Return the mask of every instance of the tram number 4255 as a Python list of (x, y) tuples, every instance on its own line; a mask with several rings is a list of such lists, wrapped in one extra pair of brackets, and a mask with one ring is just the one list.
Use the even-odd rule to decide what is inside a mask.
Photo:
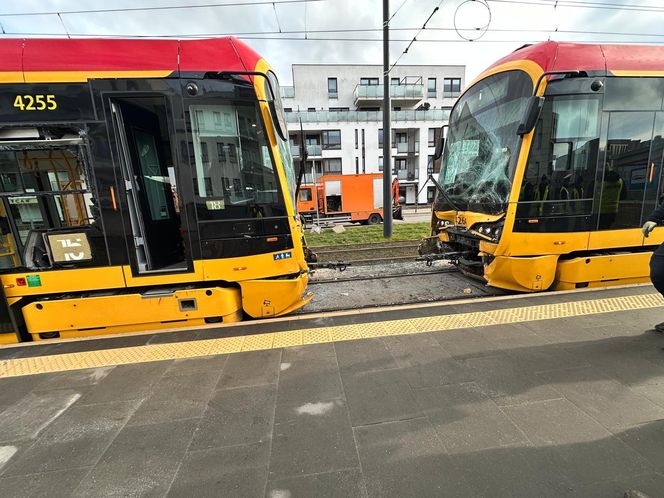
[(46, 110), (51, 111), (57, 109), (57, 103), (55, 99), (55, 95), (51, 94), (43, 95), (44, 94), (31, 95), (27, 94), (25, 95), (16, 95), (14, 100), (13, 107), (18, 109), (21, 111), (42, 111)]

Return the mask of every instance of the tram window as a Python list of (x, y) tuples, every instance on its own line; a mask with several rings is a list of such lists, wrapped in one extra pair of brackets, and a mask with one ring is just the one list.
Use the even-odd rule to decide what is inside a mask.
[(598, 96), (578, 95), (566, 95), (547, 98), (536, 130), (537, 140), (533, 140), (520, 195), (517, 218), (545, 218), (539, 223), (524, 223), (518, 227), (523, 231), (566, 231), (589, 230), (593, 203), (592, 189), (595, 177), (599, 138), (600, 102)]
[[(277, 185), (278, 181), (270, 155), (269, 146), (262, 123), (255, 106), (251, 105), (192, 105), (190, 111), (196, 169), (195, 188), (199, 197), (207, 200), (198, 204), (199, 215), (204, 219), (217, 219), (248, 218), (286, 215), (285, 206)], [(221, 124), (214, 120), (215, 113), (221, 116)], [(207, 150), (216, 150), (217, 154), (203, 154)]]
[[(84, 226), (94, 223), (95, 202), (88, 188), (79, 147), (74, 146), (55, 148), (30, 148), (27, 144), (23, 146), (6, 146), (0, 153), (0, 184), (2, 196), (0, 198), (0, 219), (6, 219), (0, 238), (0, 267), (17, 266), (25, 264), (23, 250), (31, 232)], [(10, 259), (12, 264), (7, 264)]]
[(615, 112), (610, 114), (606, 151), (606, 157), (603, 176), (597, 188), (601, 191), (595, 194), (599, 197), (599, 230), (629, 228), (640, 226), (648, 166), (654, 119), (654, 112)]
[(308, 189), (301, 189), (299, 193), (299, 200), (303, 202), (307, 202), (312, 201), (312, 190), (307, 188)]
[(611, 77), (605, 79), (605, 88), (604, 111), (617, 111), (621, 110), (630, 111), (655, 111), (663, 109), (664, 87), (664, 78), (637, 78)]

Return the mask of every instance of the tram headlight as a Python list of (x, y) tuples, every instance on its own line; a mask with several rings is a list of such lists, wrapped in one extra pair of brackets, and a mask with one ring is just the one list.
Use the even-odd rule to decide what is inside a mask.
[(494, 241), (497, 241), (500, 237), (502, 233), (502, 223), (492, 223), (490, 224), (480, 224), (473, 227), (473, 230), (482, 235), (489, 237)]

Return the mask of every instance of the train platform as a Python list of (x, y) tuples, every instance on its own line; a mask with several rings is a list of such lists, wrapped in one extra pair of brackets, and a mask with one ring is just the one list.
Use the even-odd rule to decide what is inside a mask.
[(608, 289), (493, 298), (322, 314), (201, 329), (0, 348), (0, 486), (2, 496), (204, 496), (285, 498), (306, 497), (621, 497), (626, 489), (638, 489), (656, 498), (664, 494), (664, 336), (651, 329), (664, 319), (664, 300), (650, 285)]

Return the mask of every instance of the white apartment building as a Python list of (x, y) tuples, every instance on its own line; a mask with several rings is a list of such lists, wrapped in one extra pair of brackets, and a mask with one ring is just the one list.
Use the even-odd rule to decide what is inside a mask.
[[(282, 97), (288, 123), (292, 153), (298, 168), (301, 139), (306, 144), (308, 156), (306, 167), (305, 182), (312, 183), (314, 175), (372, 173), (383, 171), (383, 144), (382, 121), (383, 87), (382, 66), (376, 65), (294, 64), (292, 68), (294, 85), (282, 87)], [(465, 84), (465, 66), (401, 65), (393, 68), (390, 74), (391, 91), (391, 134), (393, 175), (399, 179), (401, 194), (409, 205), (416, 202), (424, 204), (432, 201), (435, 187), (430, 184), (423, 188), (431, 171), (437, 173), (430, 161), (433, 154), (440, 127), (447, 122), (450, 110)], [(302, 138), (300, 131), (300, 119), (304, 133)]]

